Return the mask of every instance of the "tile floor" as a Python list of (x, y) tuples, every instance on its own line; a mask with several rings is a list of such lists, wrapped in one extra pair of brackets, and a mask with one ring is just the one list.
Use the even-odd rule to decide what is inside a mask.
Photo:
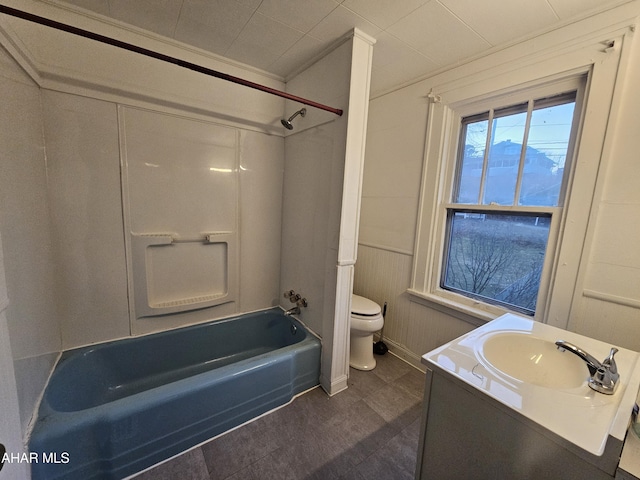
[(267, 480), (334, 479), (357, 480), (398, 480), (414, 478), (424, 380), (423, 373), (389, 353), (377, 357), (378, 365), (373, 371), (365, 372), (351, 369), (348, 389), (330, 398), (319, 387), (297, 398), (290, 404), (137, 476), (134, 480)]

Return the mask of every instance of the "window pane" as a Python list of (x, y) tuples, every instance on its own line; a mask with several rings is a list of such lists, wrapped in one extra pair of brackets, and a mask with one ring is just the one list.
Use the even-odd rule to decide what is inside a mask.
[(530, 126), (525, 163), (523, 174), (519, 201), (519, 205), (557, 206), (562, 183), (565, 164), (571, 131), (575, 102), (543, 108), (536, 108), (535, 103)]
[(460, 177), (457, 193), (454, 197), (454, 202), (461, 203), (478, 204), (480, 186), (488, 128), (488, 120), (483, 120), (464, 124), (462, 134), (461, 145), (464, 145), (460, 170)]
[(481, 298), (489, 303), (506, 305), (513, 309), (530, 314), (534, 314), (540, 283), (540, 279), (549, 232), (550, 216), (542, 214), (538, 216), (524, 215), (485, 213), (480, 211), (470, 212), (452, 211), (449, 215), (449, 237), (442, 283), (441, 287), (475, 298)]
[(487, 172), (483, 203), (487, 204), (496, 203), (502, 205), (513, 205), (521, 153), (526, 121), (526, 104), (525, 111), (495, 118), (493, 124), (492, 138), (489, 155)]

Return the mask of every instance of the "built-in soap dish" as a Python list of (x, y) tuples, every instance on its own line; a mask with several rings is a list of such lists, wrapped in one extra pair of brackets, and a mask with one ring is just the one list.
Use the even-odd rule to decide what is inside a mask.
[(236, 279), (234, 267), (230, 265), (230, 259), (235, 258), (236, 236), (234, 232), (212, 232), (189, 238), (170, 233), (144, 234), (132, 234), (131, 242), (135, 313), (137, 318), (163, 315), (205, 308), (233, 301)]

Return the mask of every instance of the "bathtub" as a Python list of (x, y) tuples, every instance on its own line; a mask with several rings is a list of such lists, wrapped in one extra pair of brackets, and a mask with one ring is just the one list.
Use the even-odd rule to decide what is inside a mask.
[(46, 388), (29, 442), (33, 480), (80, 479), (119, 479), (135, 473), (209, 439), (289, 401), (296, 395), (319, 384), (320, 341), (306, 330), (301, 323), (275, 308), (259, 312), (170, 331), (67, 351), (63, 353)]

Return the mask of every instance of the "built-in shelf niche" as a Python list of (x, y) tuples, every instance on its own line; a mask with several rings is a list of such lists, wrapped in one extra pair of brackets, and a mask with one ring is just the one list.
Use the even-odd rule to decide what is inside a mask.
[(200, 310), (236, 301), (238, 288), (237, 267), (238, 262), (237, 207), (238, 199), (238, 132), (234, 129), (199, 120), (157, 112), (121, 106), (119, 110), (121, 140), (123, 201), (128, 236), (127, 241), (132, 322)]
[(236, 239), (234, 232), (218, 232), (204, 235), (202, 239), (182, 240), (175, 241), (171, 234), (155, 234), (135, 235), (131, 237), (135, 298), (135, 310), (138, 317), (162, 315), (210, 307), (230, 301), (230, 281), (233, 277), (228, 270), (228, 258), (235, 258)]

